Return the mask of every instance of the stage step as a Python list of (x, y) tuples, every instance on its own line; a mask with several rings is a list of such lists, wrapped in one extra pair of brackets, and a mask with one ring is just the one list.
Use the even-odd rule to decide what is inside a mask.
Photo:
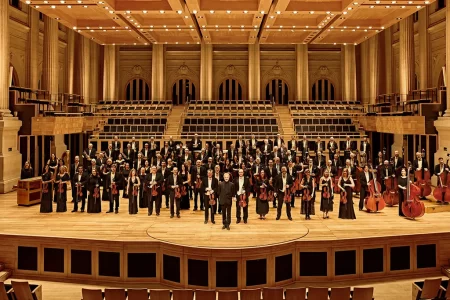
[(167, 122), (164, 140), (168, 140), (170, 136), (178, 136), (180, 133), (181, 126), (183, 118), (183, 114), (185, 110), (185, 106), (183, 105), (179, 105), (181, 106), (173, 106), (167, 118)]
[(8, 269), (3, 269), (5, 270), (0, 271), (0, 282), (4, 282), (9, 278), (12, 276), (12, 270)]
[(276, 111), (278, 114), (278, 125), (282, 132), (285, 140), (289, 140), (292, 136), (296, 134), (295, 131), (290, 111), (288, 106), (276, 106)]

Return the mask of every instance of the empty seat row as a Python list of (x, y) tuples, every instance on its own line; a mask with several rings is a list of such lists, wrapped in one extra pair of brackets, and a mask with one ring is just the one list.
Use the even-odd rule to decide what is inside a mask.
[(303, 132), (355, 132), (357, 128), (353, 125), (296, 125), (295, 128), (297, 132), (301, 134)]
[(166, 118), (109, 118), (108, 120), (108, 124), (111, 125), (164, 125), (168, 122)]
[(155, 116), (162, 117), (166, 116), (167, 117), (169, 113), (169, 111), (129, 111), (123, 112), (113, 111), (110, 111), (106, 112), (97, 112), (93, 114), (97, 116), (114, 117), (124, 117), (128, 116), (133, 117), (133, 116), (138, 117), (146, 117)]
[(352, 124), (352, 120), (349, 118), (329, 118), (325, 119), (309, 118), (308, 119), (304, 118), (294, 118), (293, 121), (294, 121), (294, 125), (315, 125), (313, 124), (322, 125), (333, 125), (331, 124), (340, 125), (348, 125)]
[(263, 299), (274, 300), (329, 300), (348, 300), (352, 299), (357, 300), (373, 300), (373, 287), (360, 288), (356, 287), (353, 290), (349, 287), (339, 287), (330, 289), (325, 287), (310, 287), (308, 288), (289, 288), (285, 289), (281, 288), (243, 289), (239, 292), (235, 290), (220, 291), (210, 290), (193, 290), (189, 289), (177, 290), (158, 290), (136, 289), (111, 289), (99, 290), (82, 289), (83, 300), (146, 300), (193, 300), (195, 295), (195, 300), (259, 300)]
[(226, 119), (212, 119), (214, 118), (208, 119), (198, 119), (200, 118), (191, 119), (187, 118), (186, 120), (185, 118), (185, 125), (221, 125), (235, 125), (233, 124), (240, 125), (242, 124), (247, 125), (276, 125), (278, 120), (274, 119), (260, 119), (262, 118), (254, 119), (244, 119), (240, 118)]
[(131, 105), (135, 105), (137, 104), (142, 105), (146, 104), (149, 105), (154, 104), (152, 105), (163, 104), (172, 104), (172, 100), (101, 100), (97, 103), (102, 105), (106, 104), (113, 105), (124, 105), (126, 104)]
[(11, 284), (5, 284), (4, 282), (0, 282), (0, 299), (5, 300), (24, 300), (33, 299), (38, 300), (42, 299), (42, 286), (38, 285), (30, 284), (27, 282), (12, 281)]
[(105, 125), (103, 131), (106, 133), (129, 133), (142, 132), (146, 132), (163, 133), (165, 129), (165, 125)]
[(275, 133), (279, 133), (278, 125), (255, 125), (251, 126), (251, 125), (246, 126), (224, 125), (184, 125), (182, 129), (182, 133), (186, 134), (191, 132), (200, 133), (204, 132), (230, 133), (234, 133), (235, 135), (240, 134), (244, 134), (249, 132), (260, 133), (268, 133), (266, 134)]

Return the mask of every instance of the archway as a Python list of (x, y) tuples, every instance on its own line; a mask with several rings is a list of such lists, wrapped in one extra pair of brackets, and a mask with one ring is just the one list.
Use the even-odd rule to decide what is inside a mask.
[(317, 101), (331, 101), (335, 100), (335, 88), (331, 80), (327, 79), (319, 79), (313, 84), (311, 92), (311, 99)]
[(191, 80), (187, 78), (183, 78), (183, 79), (176, 80), (172, 88), (172, 100), (174, 105), (180, 105), (185, 103), (188, 101), (195, 101), (196, 99), (196, 88), (195, 84)]
[(218, 92), (218, 96), (219, 100), (243, 100), (243, 93), (241, 84), (235, 79), (227, 79), (220, 84)]
[(126, 100), (150, 100), (151, 95), (150, 94), (150, 88), (148, 84), (144, 79), (140, 78), (134, 78), (127, 83), (126, 88)]
[(265, 90), (265, 99), (267, 100), (271, 100), (276, 103), (280, 104), (284, 104), (287, 105), (289, 100), (289, 88), (287, 84), (284, 80), (280, 79), (273, 79), (267, 83)]

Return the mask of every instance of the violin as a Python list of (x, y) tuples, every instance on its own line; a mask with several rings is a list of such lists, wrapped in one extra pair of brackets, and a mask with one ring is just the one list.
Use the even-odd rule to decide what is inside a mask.
[(138, 196), (138, 186), (134, 186), (133, 189), (133, 196)]
[(348, 203), (347, 202), (347, 192), (345, 190), (341, 190), (340, 195), (340, 202), (344, 204)]
[(372, 172), (373, 178), (370, 182), (369, 191), (369, 195), (365, 200), (365, 206), (367, 211), (370, 212), (374, 212), (381, 211), (386, 205), (381, 193), (381, 185), (379, 181), (377, 180), (377, 176), (374, 169), (372, 169)]
[(294, 186), (296, 191), (300, 190), (301, 188), (301, 182), (303, 178), (303, 172), (299, 171), (297, 172), (297, 176), (294, 182), (293, 186)]
[(175, 189), (175, 197), (176, 199), (180, 199), (181, 198), (181, 194), (180, 189), (181, 188), (177, 187)]
[(212, 192), (209, 196), (209, 205), (216, 205), (216, 202), (215, 197), (213, 193)]
[(291, 203), (291, 193), (288, 192), (288, 190), (286, 190), (285, 194), (283, 199), (284, 203)]
[(100, 196), (99, 193), (100, 191), (99, 186), (97, 183), (94, 189), (93, 195), (94, 199), (100, 198), (98, 197)]
[(331, 194), (330, 194), (328, 185), (326, 185), (322, 187), (323, 197), (328, 199), (329, 197), (330, 199)]
[(187, 191), (186, 186), (183, 185), (181, 188), (181, 194), (182, 196), (186, 196), (187, 195)]
[(156, 183), (155, 183), (152, 188), (152, 192), (151, 192), (153, 197), (159, 196), (158, 195), (158, 193)]
[(425, 206), (423, 202), (419, 200), (419, 196), (420, 196), (422, 192), (420, 187), (414, 184), (411, 184), (410, 175), (411, 164), (412, 163), (408, 162), (407, 177), (407, 186), (406, 190), (403, 190), (404, 196), (404, 201), (402, 205), (402, 211), (405, 217), (413, 219), (421, 217), (425, 214)]
[(84, 196), (83, 195), (83, 193), (82, 188), (80, 183), (77, 183), (77, 195), (80, 197)]
[(310, 201), (311, 199), (311, 193), (309, 189), (307, 188), (305, 188), (303, 192), (302, 200), (306, 201)]
[[(260, 188), (260, 200), (264, 201), (268, 200), (268, 197), (266, 188), (264, 187), (265, 188)], [(265, 186), (264, 182), (263, 185)]]
[(111, 185), (111, 191), (112, 195), (117, 195), (118, 193), (117, 187), (115, 182), (114, 181)]
[(246, 198), (246, 194), (245, 192), (243, 193), (239, 196), (239, 206), (245, 208), (247, 205), (247, 200), (246, 202), (247, 196)]
[(196, 189), (200, 189), (202, 184), (201, 180), (202, 179), (198, 178), (197, 177), (195, 187)]

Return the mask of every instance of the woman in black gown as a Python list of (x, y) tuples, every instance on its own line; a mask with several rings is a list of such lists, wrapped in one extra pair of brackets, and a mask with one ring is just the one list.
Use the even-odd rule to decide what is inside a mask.
[[(139, 199), (139, 208), (147, 208), (148, 206), (147, 192), (145, 186), (144, 188), (145, 180), (145, 179), (147, 175), (145, 172), (145, 168), (143, 167), (141, 167), (139, 177), (140, 182)], [(124, 189), (125, 190), (127, 187), (124, 188)], [(127, 180), (126, 183), (127, 185)]]
[[(264, 170), (260, 170), (260, 172), (259, 176), (254, 177), (258, 178), (256, 182), (257, 189), (256, 190), (257, 195), (256, 202), (256, 213), (261, 216), (260, 217), (259, 219), (264, 220), (266, 215), (269, 211), (269, 204), (267, 200), (268, 187), (269, 185), (268, 180), (266, 177), (265, 172)], [(265, 200), (261, 199), (262, 191), (264, 191), (265, 195)]]
[(101, 205), (100, 192), (101, 180), (97, 173), (97, 171), (94, 167), (90, 176), (87, 182), (88, 196), (88, 205), (87, 212), (90, 213), (100, 213), (101, 211)]
[(60, 172), (56, 175), (55, 184), (55, 198), (57, 202), (57, 207), (56, 212), (66, 212), (67, 210), (67, 184), (70, 180), (70, 175), (65, 171), (67, 170), (65, 166), (61, 166), (59, 169)]
[[(305, 220), (311, 219), (309, 215), (315, 215), (315, 209), (314, 205), (315, 201), (315, 186), (316, 186), (314, 177), (312, 177), (310, 172), (308, 168), (304, 171), (305, 173), (305, 177), (303, 177), (301, 184), (302, 191), (301, 206), (301, 214), (305, 214)], [(307, 200), (305, 193), (309, 190), (310, 200)]]
[[(328, 213), (333, 211), (333, 180), (330, 176), (330, 172), (329, 171), (325, 169), (324, 174), (324, 176), (320, 178), (321, 196), (321, 200), (320, 209), (323, 213), (323, 219), (325, 219), (329, 218)], [(328, 197), (325, 197), (325, 193), (324, 188), (326, 188), (329, 195)]]
[(137, 214), (138, 212), (138, 203), (137, 205), (139, 193), (137, 190), (137, 194), (136, 196), (135, 188), (136, 186), (138, 190), (139, 189), (140, 183), (139, 176), (137, 176), (136, 171), (135, 169), (131, 169), (130, 174), (128, 180), (128, 184), (127, 189), (129, 197), (129, 214)]
[(22, 170), (21, 171), (21, 179), (28, 179), (34, 177), (34, 174), (33, 169), (29, 161), (26, 161)]
[(186, 164), (182, 164), (181, 167), (180, 175), (182, 178), (183, 184), (186, 189), (186, 195), (182, 195), (180, 203), (180, 209), (190, 209), (190, 203), (189, 196), (187, 192), (189, 188), (188, 182), (189, 184), (190, 180), (190, 175), (188, 171), (187, 172)]
[(355, 185), (353, 179), (349, 176), (349, 172), (347, 168), (344, 168), (342, 174), (342, 175), (338, 182), (339, 182), (338, 185), (341, 190), (346, 192), (346, 203), (342, 202), (343, 201), (340, 202), (339, 211), (339, 218), (344, 219), (356, 219), (356, 216), (354, 211), (353, 202), (353, 198), (352, 191)]
[(50, 171), (50, 169), (49, 165), (46, 165), (43, 172), (42, 177), (42, 192), (40, 208), (40, 212), (43, 213), (49, 213), (53, 211), (52, 204), (52, 196), (53, 188), (52, 184), (53, 180), (53, 175)]
[(112, 164), (112, 160), (108, 158), (106, 164), (102, 167), (101, 172), (102, 174), (100, 175), (102, 182), (103, 190), (101, 199), (103, 200), (101, 201), (109, 201), (110, 194), (111, 193), (107, 192), (108, 188), (106, 185), (106, 177), (109, 173), (111, 170)]
[(402, 209), (403, 202), (405, 201), (405, 192), (407, 188), (407, 174), (406, 169), (403, 168), (401, 171), (401, 175), (398, 179), (398, 185), (399, 205), (399, 216), (405, 217), (404, 216)]
[(50, 172), (55, 175), (57, 174), (58, 159), (57, 159), (55, 154), (51, 154), (51, 156), (47, 163), (47, 166), (48, 164), (50, 168)]
[[(130, 173), (130, 167), (129, 163), (126, 163), (123, 169), (122, 174), (123, 179), (126, 183), (128, 182), (128, 178)], [(123, 194), (123, 198), (129, 199), (127, 198), (129, 198), (128, 194), (128, 190), (124, 188)]]

